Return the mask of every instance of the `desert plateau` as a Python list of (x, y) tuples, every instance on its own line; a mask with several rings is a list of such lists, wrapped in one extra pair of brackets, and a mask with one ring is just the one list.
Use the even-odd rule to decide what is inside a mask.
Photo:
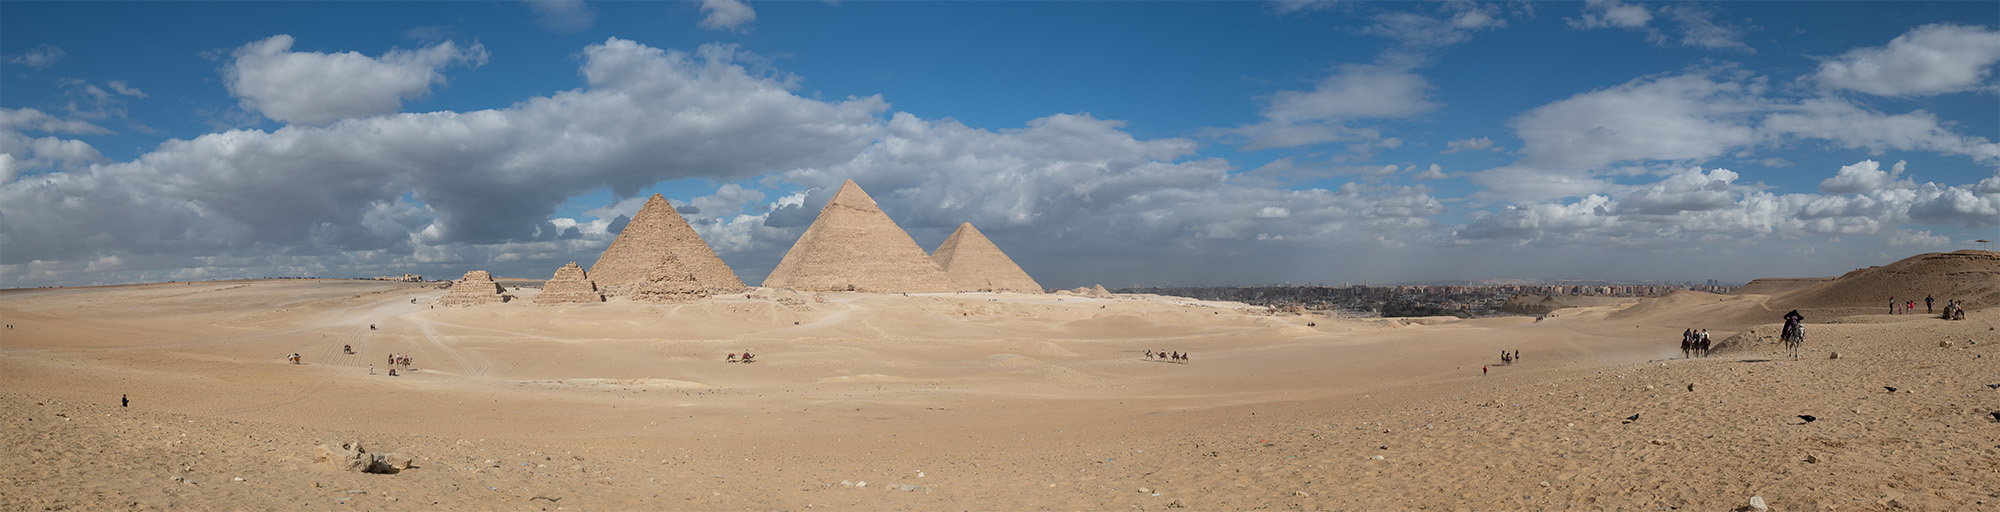
[[(1561, 309), (1538, 322), (1533, 317), (1392, 319), (1288, 314), (1231, 303), (1146, 295), (796, 292), (759, 287), (689, 303), (535, 304), (536, 287), (502, 279), (519, 300), (468, 307), (437, 306), (437, 285), (344, 280), (255, 280), (16, 290), (0, 293), (0, 396), (7, 459), (17, 468), (0, 487), (0, 508), (12, 510), (1116, 510), (1736, 510), (1756, 495), (1773, 510), (1970, 510), (2000, 507), (2000, 399), (1995, 309), (2000, 254), (1964, 251), (1924, 255), (1830, 279), (1761, 280), (1730, 296), (1688, 292), (1619, 304)], [(1901, 296), (1948, 289), (1968, 302), (1967, 320), (1887, 314), (1863, 304), (1886, 290)], [(315, 461), (315, 447), (348, 442), (413, 458), (394, 474), (346, 472)], [(1771, 341), (1782, 313), (1801, 310), (1812, 333), (1796, 361)], [(1711, 358), (1681, 358), (1675, 336), (1687, 327), (1707, 328), (1721, 341)], [(1148, 350), (1187, 353), (1185, 364), (1146, 357)], [(412, 364), (391, 378), (388, 355), (409, 355)], [(724, 361), (743, 351), (756, 354), (751, 365)], [(1499, 365), (1500, 350), (1519, 351), (1519, 361)]]

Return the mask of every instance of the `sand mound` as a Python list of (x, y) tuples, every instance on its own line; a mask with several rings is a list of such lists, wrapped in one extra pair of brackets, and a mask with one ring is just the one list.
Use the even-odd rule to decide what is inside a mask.
[(853, 181), (849, 179), (822, 210), (814, 222), (792, 247), (764, 282), (762, 286), (808, 291), (854, 291), (878, 293), (959, 291), (952, 279)]
[(1818, 278), (1763, 278), (1754, 280), (1732, 291), (1732, 295), (1782, 295), (1808, 289), (1831, 282), (1836, 278), (1820, 277)]
[(629, 222), (589, 271), (597, 283), (607, 289), (620, 290), (638, 284), (648, 278), (652, 269), (661, 260), (671, 256), (690, 272), (703, 287), (716, 292), (730, 292), (742, 290), (747, 287), (663, 197), (655, 193)]
[(1963, 250), (1947, 253), (1930, 253), (1913, 256), (1884, 266), (1861, 269), (1847, 274), (1831, 282), (1784, 298), (1782, 304), (1794, 308), (1873, 308), (1886, 312), (1891, 299), (1899, 301), (1916, 300), (1921, 308), (1924, 296), (1935, 297), (1940, 308), (1947, 300), (1960, 299), (1970, 309), (1979, 309), (2000, 305), (2000, 253), (1990, 251)]
[(1653, 318), (1658, 315), (1685, 312), (1688, 308), (1718, 303), (1728, 298), (1724, 295), (1686, 290), (1674, 290), (1662, 296), (1642, 300), (1632, 306), (1610, 314), (1607, 318), (1617, 320)]
[(931, 256), (946, 272), (963, 291), (1003, 291), (1025, 293), (1043, 293), (1041, 285), (1035, 281), (1010, 258), (970, 223), (963, 223)]

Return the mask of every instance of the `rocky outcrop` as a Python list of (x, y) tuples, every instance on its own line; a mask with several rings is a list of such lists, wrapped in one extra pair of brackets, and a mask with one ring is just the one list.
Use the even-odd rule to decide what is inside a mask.
[(331, 469), (348, 472), (359, 472), (385, 474), (393, 474), (413, 467), (414, 457), (396, 452), (369, 454), (358, 442), (350, 441), (331, 445), (324, 444), (314, 447), (315, 462)]

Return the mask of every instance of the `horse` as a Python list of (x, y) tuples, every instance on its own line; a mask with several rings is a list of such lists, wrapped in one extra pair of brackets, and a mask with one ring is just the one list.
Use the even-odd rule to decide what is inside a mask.
[(1804, 339), (1803, 328), (1802, 324), (1790, 324), (1785, 327), (1782, 337), (1786, 352), (1790, 356), (1796, 361), (1799, 357), (1799, 351)]

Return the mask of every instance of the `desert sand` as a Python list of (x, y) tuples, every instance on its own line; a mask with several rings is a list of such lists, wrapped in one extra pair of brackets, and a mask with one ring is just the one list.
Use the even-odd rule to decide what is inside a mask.
[[(1126, 510), (1734, 510), (1759, 495), (1775, 510), (1993, 510), (2000, 498), (2000, 370), (1999, 254), (1962, 250), (1954, 261), (1909, 260), (1837, 278), (1768, 281), (1734, 295), (1682, 293), (1641, 301), (1558, 310), (1539, 323), (1528, 317), (1389, 319), (1277, 314), (1240, 304), (1132, 294), (1102, 298), (1018, 293), (803, 293), (759, 288), (678, 305), (632, 302), (537, 304), (522, 280), (499, 280), (519, 300), (466, 307), (431, 306), (447, 292), (429, 284), (325, 280), (204, 282), (0, 291), (0, 442), (12, 470), (0, 478), (0, 510)], [(414, 467), (395, 474), (346, 473), (314, 462), (314, 446), (347, 441), (415, 456)], [(1867, 308), (1874, 294), (1917, 292), (1949, 288), (1976, 299), (1965, 322)], [(1798, 308), (1811, 331), (1801, 360), (1785, 359), (1772, 341), (1781, 313)], [(1723, 346), (1707, 359), (1681, 359), (1679, 333), (1706, 327)], [(1146, 360), (1146, 350), (1189, 352), (1188, 365)], [(388, 354), (411, 355), (411, 370), (388, 377)], [(724, 363), (726, 354), (754, 351), (756, 364)], [(1500, 350), (1521, 350), (1521, 361), (1499, 365)]]

